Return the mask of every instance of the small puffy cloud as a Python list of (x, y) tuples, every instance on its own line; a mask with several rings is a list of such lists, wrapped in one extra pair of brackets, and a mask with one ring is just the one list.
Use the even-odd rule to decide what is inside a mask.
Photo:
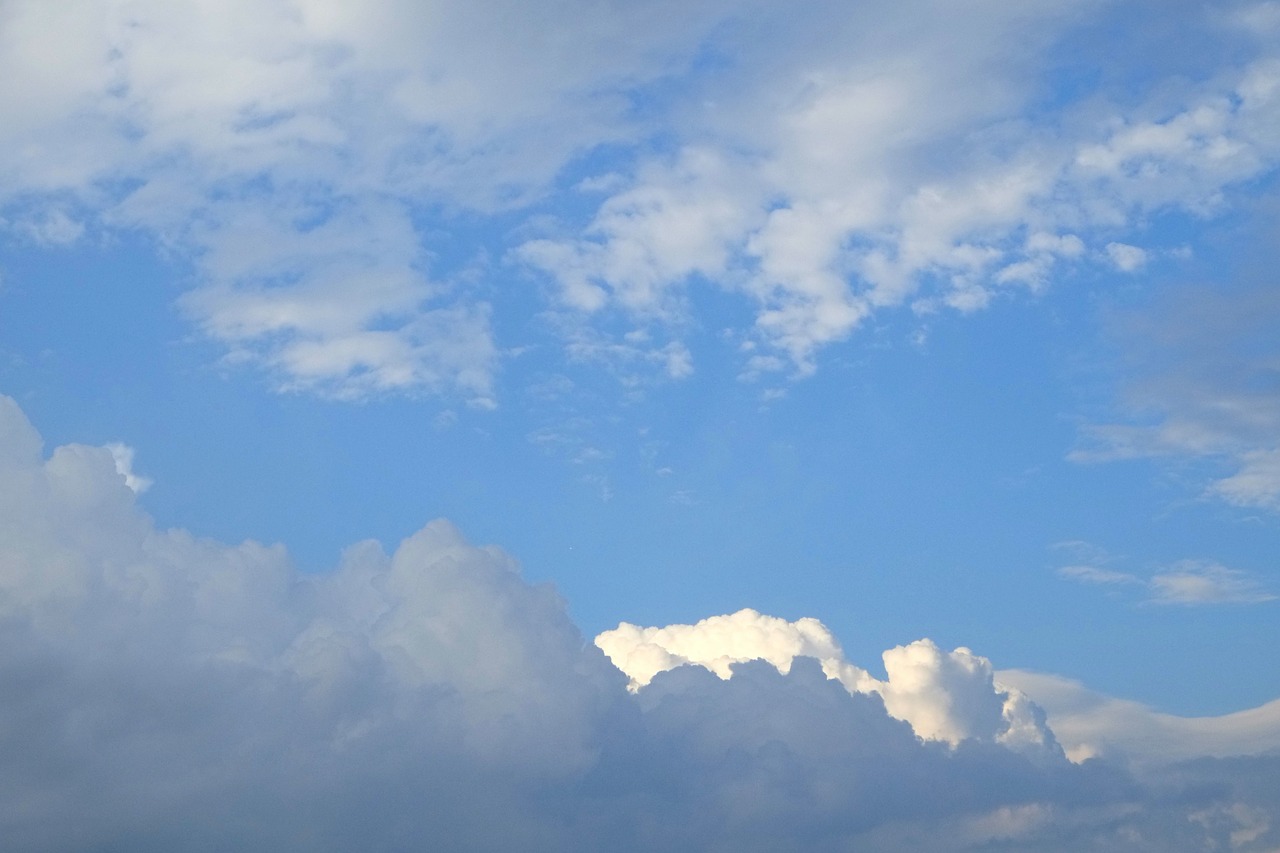
[(1069, 258), (1076, 258), (1083, 255), (1086, 247), (1083, 241), (1076, 234), (1067, 234), (1059, 235), (1043, 232), (1036, 232), (1028, 237), (1026, 247), (1029, 252), (1044, 253)]
[[(806, 618), (793, 622), (744, 609), (733, 614), (709, 617), (695, 624), (645, 628), (624, 622), (614, 629), (603, 632), (595, 638), (595, 643), (631, 680), (632, 690), (648, 685), (656, 674), (686, 664), (698, 664), (725, 679), (730, 678), (732, 664), (764, 659), (785, 675), (796, 657), (815, 657), (831, 672), (838, 672), (843, 663), (843, 652), (827, 628), (816, 619)], [(855, 669), (850, 674), (855, 681), (866, 673)]]
[(1147, 252), (1139, 247), (1117, 242), (1111, 242), (1106, 245), (1105, 250), (1110, 261), (1119, 270), (1125, 272), (1133, 272), (1143, 267), (1147, 261)]

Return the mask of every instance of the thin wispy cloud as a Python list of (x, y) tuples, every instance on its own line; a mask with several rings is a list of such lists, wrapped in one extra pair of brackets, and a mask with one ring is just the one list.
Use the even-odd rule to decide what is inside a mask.
[(1275, 446), (1280, 423), (1280, 397), (1275, 380), (1280, 354), (1273, 332), (1280, 310), (1273, 285), (1265, 282), (1224, 294), (1201, 286), (1166, 295), (1152, 310), (1117, 312), (1112, 329), (1125, 356), (1119, 413), (1131, 415), (1129, 421), (1085, 425), (1080, 445), (1068, 457), (1078, 462), (1101, 462), (1130, 459), (1211, 460), (1227, 466), (1232, 473), (1205, 481), (1203, 496), (1242, 507), (1275, 511), (1280, 505), (1280, 453)]
[(1252, 604), (1277, 600), (1277, 596), (1267, 591), (1257, 579), (1244, 572), (1227, 568), (1215, 563), (1185, 561), (1166, 571), (1154, 575), (1149, 582), (1152, 593), (1151, 602), (1159, 604), (1197, 605), (1208, 604)]
[(1115, 585), (1139, 584), (1144, 583), (1141, 579), (1131, 574), (1084, 565), (1072, 565), (1058, 569), (1058, 574), (1064, 578), (1088, 584)]
[(1118, 588), (1134, 587), (1145, 588), (1147, 595), (1143, 603), (1163, 605), (1182, 605), (1257, 604), (1276, 600), (1277, 596), (1266, 589), (1260, 580), (1247, 572), (1231, 569), (1214, 562), (1193, 560), (1184, 560), (1145, 579), (1134, 574), (1086, 565), (1071, 565), (1057, 569), (1059, 577), (1078, 583)]

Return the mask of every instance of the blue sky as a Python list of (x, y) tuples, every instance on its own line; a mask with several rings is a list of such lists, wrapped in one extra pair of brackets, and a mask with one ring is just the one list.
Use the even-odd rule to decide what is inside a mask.
[[(620, 625), (679, 626), (746, 608), (789, 621), (817, 618), (873, 680), (887, 676), (880, 652), (927, 637), (941, 649), (972, 648), (1040, 703), (1073, 759), (1071, 706), (1053, 704), (1066, 683), (1173, 718), (1246, 712), (1280, 697), (1280, 454), (1279, 325), (1280, 5), (1270, 2), (817, 3), (787, 10), (761, 3), (529, 4), (78, 2), (56, 7), (14, 0), (0, 10), (0, 385), (45, 447), (116, 445), (119, 474), (134, 473), (129, 509), (156, 531), (188, 531), (214, 548), (280, 543), (297, 584), (341, 577), (369, 538), (391, 553), (435, 518), (514, 557), (526, 583), (552, 583), (586, 640)], [(894, 705), (894, 689), (851, 678), (929, 741), (922, 716)], [(42, 539), (17, 555), (81, 547)]]

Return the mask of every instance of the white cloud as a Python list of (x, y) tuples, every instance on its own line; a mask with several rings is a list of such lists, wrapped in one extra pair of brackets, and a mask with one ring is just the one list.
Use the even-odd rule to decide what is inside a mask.
[[(99, 224), (148, 230), (192, 260), (203, 281), (183, 302), (196, 323), (240, 362), (265, 367), (280, 388), (356, 399), (383, 393), (454, 392), (487, 398), (497, 355), (483, 302), (427, 277), (428, 239), (415, 212), (440, 205), (490, 211), (524, 203), (544, 189), (569, 157), (631, 128), (626, 90), (680, 68), (717, 12), (716, 3), (637, 10), (576, 4), (561, 11), (572, 28), (516, 2), (501, 13), (454, 2), (429, 13), (416, 4), (387, 0), (364, 4), (357, 13), (325, 0), (285, 0), (272, 4), (187, 2), (71, 3), (58, 7), (23, 0), (5, 4), (0, 64), (0, 110), (7, 118), (0, 136), (0, 210), (43, 198), (73, 198)], [(11, 219), (43, 241), (73, 239), (84, 227), (57, 213)], [(570, 37), (572, 50), (546, 49)]]
[(1249, 450), (1239, 455), (1240, 469), (1235, 473), (1217, 481), (1210, 486), (1210, 492), (1220, 496), (1232, 504), (1245, 507), (1261, 507), (1280, 512), (1280, 449)]
[[(1280, 116), (1275, 90), (1276, 66), (1270, 58), (1228, 71), (1199, 90), (1185, 90), (1181, 108), (1141, 107), (1100, 124), (1026, 129), (1020, 133), (1001, 127), (1028, 91), (1020, 74), (1031, 40), (1052, 40), (1056, 27), (1067, 25), (1060, 6), (1041, 4), (1021, 15), (983, 9), (984, 33), (958, 50), (956, 33), (972, 26), (935, 9), (912, 30), (916, 43), (909, 48), (888, 38), (870, 45), (828, 20), (804, 64), (782, 65), (749, 105), (726, 93), (700, 130), (712, 139), (731, 138), (739, 154), (710, 154), (699, 136), (671, 161), (649, 161), (629, 186), (607, 200), (583, 237), (533, 243), (526, 248), (570, 295), (590, 287), (592, 311), (613, 301), (624, 307), (660, 304), (682, 291), (693, 274), (718, 273), (722, 285), (745, 293), (757, 304), (756, 334), (763, 343), (787, 356), (802, 375), (812, 370), (817, 349), (846, 337), (874, 311), (906, 303), (980, 310), (1007, 285), (1045, 286), (1056, 263), (1081, 258), (1088, 242), (1124, 272), (1143, 266), (1147, 251), (1103, 236), (1134, 229), (1150, 213), (1174, 208), (1202, 215), (1221, 207), (1231, 186), (1274, 169), (1280, 150), (1271, 131)], [(689, 172), (689, 159), (715, 162), (715, 187)], [(695, 187), (698, 192), (675, 200), (671, 186)], [(1027, 19), (1038, 19), (1043, 29), (1028, 42)], [(843, 39), (844, 52), (834, 51), (824, 38)], [(1063, 142), (1049, 145), (1041, 132), (1057, 134)], [(1003, 146), (1004, 156), (992, 158), (987, 146)], [(877, 8), (868, 17), (894, 17)]]
[(136, 494), (140, 494), (149, 489), (153, 482), (150, 478), (137, 474), (133, 469), (135, 450), (131, 447), (119, 442), (107, 444), (106, 446), (112, 456), (117, 473), (123, 478), (126, 486)]
[(694, 148), (685, 150), (669, 168), (652, 166), (642, 172), (632, 186), (606, 199), (586, 234), (590, 240), (571, 245), (537, 239), (521, 246), (517, 254), (526, 262), (556, 275), (566, 305), (592, 312), (612, 301), (639, 315), (671, 315), (672, 286), (698, 273), (714, 281), (723, 277), (731, 264), (730, 251), (740, 235), (763, 217), (757, 210), (759, 193), (718, 152)]
[[(353, 10), (327, 0), (67, 2), (6, 2), (0, 39), (0, 208), (9, 227), (48, 243), (107, 228), (142, 229), (193, 265), (198, 282), (184, 303), (195, 323), (241, 362), (265, 368), (279, 388), (355, 399), (385, 393), (455, 392), (488, 399), (500, 345), (485, 317), (503, 287), (462, 287), (434, 251), (482, 253), (455, 240), (456, 221), (541, 206), (509, 255), (556, 282), (555, 306), (571, 308), (599, 332), (614, 309), (644, 323), (667, 324), (675, 341), (691, 324), (685, 290), (708, 283), (743, 297), (755, 315), (750, 334), (800, 376), (815, 370), (820, 349), (847, 337), (873, 313), (904, 304), (977, 311), (1011, 287), (1044, 288), (1060, 265), (1101, 253), (1132, 269), (1140, 251), (1122, 242), (1152, 214), (1174, 208), (1205, 215), (1230, 204), (1232, 188), (1275, 169), (1280, 69), (1264, 38), (1268, 6), (1239, 11), (1243, 28), (1207, 28), (1186, 9), (1178, 25), (1199, 30), (1209, 53), (1233, 58), (1199, 84), (1170, 81), (1147, 101), (1089, 91), (1086, 102), (1028, 116), (1062, 38), (1103, 12), (1107, 3), (1048, 0), (957, 9), (930, 1), (819, 4), (785, 13), (750, 2), (597, 4), (574, 0), (549, 8), (373, 0)], [(656, 360), (648, 367), (678, 379), (694, 369), (690, 359)], [(584, 173), (583, 156), (617, 151), (600, 173)], [(576, 222), (586, 191), (606, 194), (584, 224)]]
[(1221, 758), (1258, 754), (1280, 749), (1280, 700), (1237, 713), (1208, 717), (1182, 717), (1158, 712), (1140, 703), (1108, 697), (1089, 690), (1078, 682), (1057, 676), (1016, 670), (1001, 670), (996, 675), (1001, 681), (1015, 686), (1046, 710), (1048, 723), (1069, 756), (1078, 762), (1094, 756), (1115, 755), (1134, 761), (1140, 768), (1160, 768), (1181, 761), (1209, 756)]
[(633, 691), (647, 686), (658, 673), (691, 664), (702, 666), (723, 679), (731, 678), (734, 664), (763, 659), (786, 675), (797, 658), (815, 658), (828, 678), (839, 681), (851, 694), (878, 694), (890, 716), (908, 723), (919, 737), (956, 745), (967, 739), (1005, 743), (1015, 749), (1038, 752), (1057, 748), (1035, 709), (1025, 698), (994, 683), (990, 663), (963, 647), (947, 654), (927, 639), (885, 651), (883, 661), (889, 679), (881, 681), (845, 659), (839, 644), (824, 625), (810, 617), (791, 622), (745, 609), (732, 614), (710, 617), (695, 624), (644, 628), (627, 623), (597, 636), (595, 642), (630, 679)]
[[(835, 639), (819, 621), (807, 618), (792, 622), (744, 609), (733, 614), (709, 617), (696, 624), (645, 628), (623, 622), (615, 629), (603, 632), (595, 638), (595, 643), (631, 680), (632, 690), (648, 685), (656, 674), (689, 663), (701, 665), (725, 679), (730, 677), (732, 664), (760, 659), (767, 661), (785, 675), (796, 657), (811, 657), (820, 660), (828, 674), (833, 676), (844, 670), (843, 653)], [(854, 667), (847, 671), (854, 686), (870, 676)]]
[(1124, 272), (1133, 272), (1143, 267), (1147, 261), (1147, 252), (1139, 247), (1117, 242), (1111, 242), (1104, 247), (1107, 255), (1116, 268)]

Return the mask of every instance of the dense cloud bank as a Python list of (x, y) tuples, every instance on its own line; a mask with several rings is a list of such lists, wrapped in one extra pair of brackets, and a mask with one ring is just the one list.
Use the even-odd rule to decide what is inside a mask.
[[(387, 554), (376, 542), (357, 543), (330, 574), (300, 575), (281, 547), (231, 546), (156, 527), (137, 505), (127, 454), (73, 444), (44, 455), (39, 437), (14, 401), (0, 397), (0, 835), (11, 850), (647, 850), (1273, 850), (1280, 845), (1280, 756), (1193, 759), (1153, 773), (1136, 771), (1117, 757), (1071, 763), (1025, 696), (1018, 707), (1041, 741), (1009, 739), (1012, 689), (994, 682), (989, 662), (963, 649), (947, 654), (925, 640), (886, 653), (886, 682), (845, 661), (834, 638), (814, 619), (792, 624), (748, 611), (710, 625), (723, 634), (718, 655), (706, 626), (619, 630), (685, 658), (652, 669), (639, 689), (573, 626), (553, 589), (524, 583), (513, 560), (495, 548), (470, 546), (448, 522), (434, 521)], [(773, 647), (803, 633), (808, 641), (772, 657), (750, 644)]]

